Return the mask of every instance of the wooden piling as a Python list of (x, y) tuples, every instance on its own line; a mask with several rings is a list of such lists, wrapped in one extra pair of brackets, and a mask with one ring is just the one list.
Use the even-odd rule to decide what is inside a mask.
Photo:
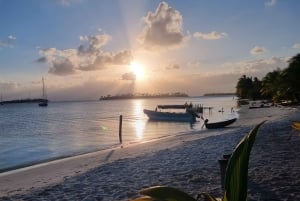
[(121, 145), (122, 143), (122, 115), (120, 115), (119, 120), (119, 139)]

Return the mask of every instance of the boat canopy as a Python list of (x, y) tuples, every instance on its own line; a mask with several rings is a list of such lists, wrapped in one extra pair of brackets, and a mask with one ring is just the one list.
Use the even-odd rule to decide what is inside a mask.
[(187, 105), (158, 105), (157, 108), (164, 109), (184, 109), (188, 107)]

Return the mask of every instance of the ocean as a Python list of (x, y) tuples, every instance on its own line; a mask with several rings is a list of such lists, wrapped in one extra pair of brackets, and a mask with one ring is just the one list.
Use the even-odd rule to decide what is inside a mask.
[[(209, 119), (210, 122), (225, 120), (233, 117), (237, 117), (237, 113), (231, 111), (232, 107), (237, 112), (236, 102), (236, 98), (229, 96), (205, 96), (201, 97), (160, 98), (146, 99), (115, 100), (97, 101), (75, 102), (49, 102), (48, 107), (40, 107), (35, 103), (10, 104), (0, 105), (0, 173), (5, 171), (60, 158), (111, 148), (120, 144), (119, 139), (119, 123), (120, 115), (122, 115), (122, 140), (123, 144), (136, 143), (164, 137), (172, 135), (206, 132), (206, 128), (203, 128), (203, 120), (199, 119), (193, 124), (185, 122), (159, 122), (149, 121), (147, 116), (143, 113), (143, 109), (155, 109), (156, 105), (171, 104), (182, 104), (186, 103), (201, 104), (205, 107), (213, 107), (211, 113), (207, 110), (204, 111), (203, 117)], [(218, 112), (222, 110), (222, 107), (224, 112)]]

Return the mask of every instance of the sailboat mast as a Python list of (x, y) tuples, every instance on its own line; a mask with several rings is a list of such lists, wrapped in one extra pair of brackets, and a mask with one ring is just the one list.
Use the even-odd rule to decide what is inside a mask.
[(42, 77), (42, 85), (43, 83), (42, 88), (42, 95), (43, 99), (46, 99), (45, 86), (44, 81), (44, 77)]
[(39, 106), (44, 107), (48, 106), (48, 102), (47, 97), (45, 90), (44, 77), (42, 77), (42, 84), (43, 84), (42, 88), (43, 92), (42, 90), (42, 96), (43, 96), (39, 103)]
[(42, 93), (43, 99), (45, 96), (45, 89), (44, 82), (44, 78), (42, 76)]

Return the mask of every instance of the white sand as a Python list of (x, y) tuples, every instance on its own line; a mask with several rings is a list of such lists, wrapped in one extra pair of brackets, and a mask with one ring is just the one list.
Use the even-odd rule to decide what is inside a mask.
[(253, 148), (250, 159), (249, 178), (249, 200), (300, 200), (300, 138), (295, 133), (289, 141), (288, 139), (291, 129), (291, 120), (300, 120), (299, 108), (272, 108), (254, 109), (250, 110), (245, 108), (240, 111), (240, 119), (228, 128), (175, 136), (146, 143), (131, 145), (70, 158), (55, 161), (39, 165), (0, 174), (0, 200), (126, 200), (137, 196), (140, 189), (155, 185), (165, 185), (179, 188), (194, 196), (199, 192), (208, 192), (219, 197), (222, 193), (220, 182), (220, 169), (217, 161), (223, 153), (230, 152), (245, 134), (249, 132), (255, 125), (263, 120), (268, 120), (261, 129)]

